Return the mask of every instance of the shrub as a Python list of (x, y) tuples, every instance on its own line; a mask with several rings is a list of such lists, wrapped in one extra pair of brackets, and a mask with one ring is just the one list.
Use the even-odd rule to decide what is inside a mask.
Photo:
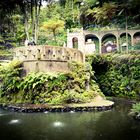
[(92, 55), (87, 57), (87, 60), (91, 63), (93, 71), (95, 71), (96, 82), (100, 85), (99, 86), (105, 95), (114, 96), (124, 97), (131, 98), (135, 98), (139, 97), (140, 91), (140, 86), (139, 88), (140, 82), (140, 54), (136, 53), (133, 53), (129, 54), (114, 54), (96, 55)]
[(17, 93), (19, 90), (19, 86), (21, 79), (20, 75), (21, 76), (22, 67), (20, 66), (23, 64), (19, 61), (12, 61), (12, 62), (4, 66), (1, 66), (0, 69), (0, 97), (6, 96), (10, 98), (10, 95), (13, 94)]
[(140, 103), (135, 103), (137, 104), (133, 104), (132, 107), (131, 112), (130, 110), (130, 115), (132, 115), (135, 119), (140, 120)]
[[(2, 101), (6, 102), (17, 103), (25, 103), (25, 102), (29, 103), (40, 104), (44, 103), (53, 104), (77, 103), (89, 102), (98, 94), (102, 95), (102, 93), (94, 80), (89, 79), (89, 75), (87, 75), (87, 73), (91, 75), (91, 76), (95, 76), (93, 72), (91, 72), (91, 68), (89, 65), (85, 65), (78, 63), (74, 62), (69, 64), (70, 69), (71, 71), (67, 73), (56, 73), (58, 74), (50, 73), (40, 73), (42, 72), (34, 73), (30, 73), (26, 76), (24, 77), (20, 77), (21, 75), (20, 70), (23, 68), (20, 68), (20, 64), (13, 62), (7, 66), (2, 68), (1, 73), (4, 76), (1, 76), (1, 90), (0, 92)], [(91, 89), (87, 89), (87, 80), (90, 88)]]
[(140, 103), (137, 103), (132, 105), (131, 114), (135, 114), (133, 115), (137, 114), (136, 115), (140, 113)]

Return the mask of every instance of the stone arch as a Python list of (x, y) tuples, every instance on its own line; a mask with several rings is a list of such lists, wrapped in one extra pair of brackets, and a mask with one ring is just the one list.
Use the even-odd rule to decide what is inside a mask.
[(88, 39), (92, 39), (92, 41), (95, 37), (96, 38), (99, 40), (99, 37), (96, 35), (92, 34), (88, 34), (86, 35), (85, 36), (85, 41), (86, 43)]
[(135, 32), (133, 36), (133, 40), (134, 38), (133, 42), (134, 40), (134, 44), (136, 44), (140, 43), (140, 30), (139, 32)]
[[(126, 36), (126, 33), (126, 32), (124, 32), (120, 34), (120, 39), (122, 36)], [(127, 33), (128, 36), (131, 37), (131, 34), (129, 33)], [(130, 39), (131, 39), (132, 38), (130, 38)], [(130, 41), (131, 43), (131, 40)]]
[(85, 51), (87, 54), (91, 54), (96, 52), (99, 53), (99, 37), (93, 34), (88, 34), (86, 35), (85, 36)]
[(108, 33), (104, 35), (101, 39), (101, 52), (104, 53), (112, 52), (117, 51), (117, 36), (115, 34), (111, 33)]
[(73, 37), (72, 40), (72, 44), (73, 48), (78, 49), (78, 38), (77, 37)]
[[(120, 34), (120, 42), (121, 52), (126, 51), (128, 50), (126, 49), (131, 48), (132, 42), (131, 34), (129, 33), (124, 32)], [(128, 42), (127, 43), (127, 39), (128, 37)], [(127, 38), (126, 36), (127, 34), (128, 36)], [(127, 47), (128, 45), (128, 48)]]

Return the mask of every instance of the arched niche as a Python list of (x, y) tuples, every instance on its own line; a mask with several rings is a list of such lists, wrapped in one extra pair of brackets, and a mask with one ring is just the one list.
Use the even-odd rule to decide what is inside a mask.
[(101, 52), (104, 53), (108, 53), (117, 51), (117, 40), (115, 35), (111, 33), (107, 34), (106, 34), (102, 37), (101, 42), (102, 46), (101, 44)]
[[(90, 54), (97, 52), (95, 53), (99, 53), (99, 39), (96, 35), (92, 34), (88, 34), (86, 35), (85, 36), (85, 52), (87, 49), (87, 52), (92, 53)], [(89, 51), (90, 50), (92, 51)]]
[(120, 42), (121, 52), (125, 52), (127, 49), (127, 45), (130, 50), (131, 46), (131, 42), (132, 40), (131, 39), (131, 35), (129, 33), (123, 32), (125, 33), (120, 34)]
[(74, 48), (78, 49), (78, 38), (77, 37), (73, 37), (72, 39), (72, 43), (73, 47)]
[(139, 44), (140, 42), (140, 32), (136, 32), (133, 37), (134, 39), (134, 44)]

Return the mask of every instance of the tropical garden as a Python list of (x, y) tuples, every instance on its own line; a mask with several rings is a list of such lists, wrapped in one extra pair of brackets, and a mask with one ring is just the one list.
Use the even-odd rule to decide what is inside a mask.
[[(23, 46), (26, 39), (31, 40), (31, 37), (35, 42), (35, 44), (40, 45), (45, 44), (55, 46), (62, 46), (66, 41), (67, 30), (74, 31), (78, 30), (81, 28), (92, 31), (97, 30), (126, 29), (140, 29), (140, 5), (139, 0), (121, 0), (123, 1), (115, 0), (19, 0), (0, 0), (0, 7), (0, 59), (11, 59), (12, 57), (11, 49), (17, 47)], [(114, 54), (96, 55), (94, 54), (86, 57), (87, 65), (90, 65), (89, 73), (91, 77), (89, 85), (91, 90), (87, 92), (86, 86), (87, 82), (86, 70), (86, 66), (82, 64), (74, 63), (69, 64), (72, 72), (68, 73), (57, 74), (31, 73), (25, 77), (22, 76), (23, 67), (21, 62), (12, 62), (7, 65), (2, 63), (0, 67), (0, 101), (6, 103), (6, 102), (17, 103), (30, 103), (37, 104), (48, 103), (53, 104), (76, 103), (83, 103), (91, 101), (93, 97), (97, 94), (109, 96), (115, 96), (139, 100), (140, 88), (140, 64), (139, 53), (140, 43), (135, 44), (135, 49), (126, 54), (122, 54), (119, 52)]]

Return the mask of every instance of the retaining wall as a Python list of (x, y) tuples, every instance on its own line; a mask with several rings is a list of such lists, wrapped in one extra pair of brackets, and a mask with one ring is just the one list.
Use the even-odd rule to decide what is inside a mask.
[(74, 61), (82, 63), (84, 63), (84, 54), (80, 51), (76, 49), (68, 48), (64, 47), (60, 47), (50, 46), (45, 45), (43, 46), (32, 46), (15, 48), (13, 51), (14, 53), (14, 59), (19, 59), (17, 60), (23, 61), (23, 65), (26, 72), (26, 73), (33, 72), (65, 72), (69, 71), (68, 62)]

